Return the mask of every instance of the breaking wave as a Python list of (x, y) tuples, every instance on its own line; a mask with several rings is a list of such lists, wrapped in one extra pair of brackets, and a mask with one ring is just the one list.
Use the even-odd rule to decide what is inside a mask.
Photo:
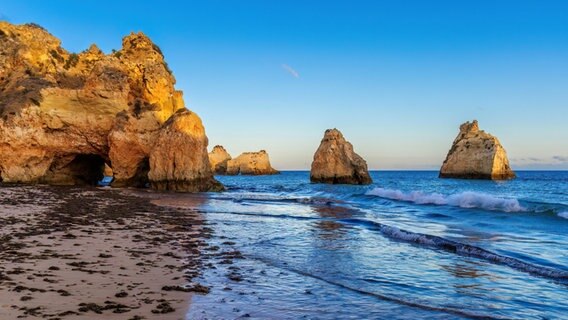
[(517, 212), (526, 211), (526, 208), (522, 207), (517, 199), (511, 199), (496, 197), (492, 195), (484, 193), (467, 191), (450, 195), (445, 195), (438, 193), (426, 193), (418, 191), (414, 191), (406, 193), (400, 190), (380, 188), (374, 188), (365, 194), (393, 200), (412, 202), (418, 204), (446, 205), (464, 208), (479, 208), (487, 210), (510, 212)]
[(357, 219), (344, 219), (339, 221), (365, 224), (377, 230), (386, 237), (396, 240), (415, 244), (426, 247), (438, 249), (464, 256), (472, 257), (487, 261), (495, 264), (504, 265), (514, 269), (536, 275), (561, 281), (563, 283), (568, 283), (568, 271), (533, 264), (511, 257), (502, 255), (476, 246), (458, 242), (437, 236), (413, 232), (387, 225), (371, 221), (365, 221)]
[[(475, 258), (499, 265), (504, 265), (517, 270), (538, 276), (556, 280), (564, 284), (568, 284), (568, 270), (557, 269), (553, 267), (548, 267), (528, 262), (515, 258), (503, 255), (472, 245), (455, 241), (438, 236), (414, 232), (409, 231), (377, 222), (364, 219), (352, 218), (338, 219), (334, 221), (350, 224), (359, 225), (378, 232), (389, 239), (414, 244), (425, 248), (442, 250), (451, 253)], [(243, 213), (231, 212), (229, 213), (235, 215), (264, 217), (310, 221), (326, 220), (315, 217), (299, 216), (283, 214), (280, 215), (274, 214)]]
[(557, 215), (562, 218), (568, 219), (568, 211), (563, 211), (565, 212), (559, 212)]

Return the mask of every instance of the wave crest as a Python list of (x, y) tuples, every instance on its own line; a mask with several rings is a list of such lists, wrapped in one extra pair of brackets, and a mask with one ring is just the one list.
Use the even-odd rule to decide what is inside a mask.
[(436, 248), (455, 253), (459, 255), (473, 257), (493, 263), (508, 266), (515, 269), (544, 277), (556, 279), (564, 283), (568, 283), (568, 271), (543, 266), (529, 263), (518, 259), (498, 254), (479, 247), (458, 242), (437, 236), (411, 232), (406, 230), (378, 223), (371, 222), (384, 235), (393, 239), (430, 247)]
[(438, 193), (426, 193), (418, 191), (414, 191), (406, 193), (400, 190), (380, 188), (374, 188), (365, 194), (388, 199), (411, 202), (418, 204), (446, 205), (464, 208), (479, 208), (487, 210), (510, 212), (516, 212), (527, 211), (522, 207), (517, 199), (511, 199), (496, 197), (492, 195), (484, 193), (468, 191), (450, 195), (445, 195)]
[(568, 211), (564, 211), (566, 212), (559, 212), (557, 215), (562, 218), (568, 219)]

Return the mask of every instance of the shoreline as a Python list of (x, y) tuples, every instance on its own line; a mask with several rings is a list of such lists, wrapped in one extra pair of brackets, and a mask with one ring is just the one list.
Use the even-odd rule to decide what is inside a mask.
[[(226, 193), (194, 194), (165, 192), (143, 189), (81, 188), (38, 186), (0, 188), (0, 251), (0, 296), (4, 305), (0, 307), (0, 319), (12, 319), (27, 312), (28, 318), (63, 319), (236, 319), (244, 318), (275, 319), (358, 317), (405, 319), (410, 318), (528, 318), (532, 315), (555, 316), (565, 314), (566, 306), (560, 303), (565, 283), (556, 276), (542, 276), (542, 272), (565, 270), (561, 238), (563, 220), (551, 214), (565, 208), (560, 197), (553, 203), (533, 202), (523, 203), (528, 211), (512, 212), (494, 207), (500, 201), (511, 202), (512, 196), (530, 198), (543, 193), (536, 188), (519, 191), (520, 180), (502, 184), (439, 180), (435, 174), (396, 173), (380, 181), (393, 190), (448, 193), (472, 190), (481, 194), (458, 206), (404, 201), (404, 197), (370, 196), (364, 187), (313, 185), (305, 182), (307, 173), (285, 173), (274, 180), (255, 177), (223, 177), (228, 189)], [(567, 181), (550, 173), (548, 181), (528, 172), (524, 183), (560, 185)], [(511, 305), (511, 296), (501, 289), (512, 286), (520, 302)], [(541, 256), (542, 242), (559, 241), (558, 245), (547, 245), (548, 256)], [(509, 227), (519, 230), (534, 242), (521, 241)], [(29, 262), (30, 269), (16, 269), (12, 262)], [(525, 301), (536, 304), (526, 312), (520, 307)], [(531, 287), (542, 288), (540, 293), (532, 292)], [(21, 301), (22, 296), (31, 296), (33, 300)], [(123, 289), (127, 296), (116, 297)], [(154, 315), (153, 311), (173, 311)], [(537, 230), (548, 230), (544, 236)], [(516, 256), (519, 251), (528, 256)], [(423, 273), (432, 275), (425, 280)]]
[(0, 222), (2, 232), (0, 238), (0, 319), (26, 318), (67, 319), (184, 319), (189, 307), (192, 294), (206, 294), (210, 289), (191, 281), (201, 273), (203, 266), (201, 251), (207, 246), (202, 239), (210, 237), (210, 233), (196, 209), (167, 207), (153, 204), (151, 198), (130, 190), (118, 189), (33, 186), (13, 186), (0, 189)]

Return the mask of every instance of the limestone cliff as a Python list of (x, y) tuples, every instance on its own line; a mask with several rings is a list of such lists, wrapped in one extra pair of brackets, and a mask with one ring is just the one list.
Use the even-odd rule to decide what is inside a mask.
[(227, 162), (232, 159), (229, 153), (220, 145), (216, 145), (208, 155), (210, 165), (214, 173), (221, 175), (226, 174), (227, 168)]
[[(36, 24), (16, 25), (0, 21), (0, 180), (5, 183), (91, 184), (102, 176), (105, 164), (112, 168), (115, 177), (114, 186), (145, 186), (149, 181), (150, 155), (167, 120), (178, 110), (185, 110), (181, 92), (174, 89), (175, 79), (165, 63), (163, 55), (158, 47), (142, 33), (130, 34), (123, 39), (121, 49), (110, 54), (105, 54), (94, 45), (79, 54), (71, 53), (62, 48), (59, 40)], [(192, 158), (187, 160), (200, 161)]]
[(372, 180), (368, 172), (366, 161), (354, 152), (352, 144), (347, 141), (339, 130), (335, 129), (327, 129), (319, 147), (314, 155), (310, 175), (310, 180), (315, 183), (346, 184), (371, 184)]
[(508, 159), (505, 150), (497, 138), (479, 129), (478, 123), (475, 119), (472, 123), (466, 122), (460, 126), (460, 131), (453, 143), (441, 168), (439, 176), (442, 178), (485, 179), (492, 179), (497, 180), (514, 178), (515, 174), (510, 167)]
[(214, 179), (208, 159), (207, 148), (208, 140), (205, 134), (205, 130), (199, 117), (193, 112), (186, 110), (178, 110), (165, 124), (160, 132), (155, 145), (150, 154), (150, 168), (149, 177), (152, 187), (159, 190), (164, 190), (188, 192), (219, 191), (223, 189), (222, 185)]
[(262, 150), (258, 152), (247, 152), (243, 153), (236, 158), (232, 159), (227, 162), (227, 167), (226, 174), (229, 175), (266, 175), (277, 174), (280, 172), (271, 167), (268, 153), (264, 150)]

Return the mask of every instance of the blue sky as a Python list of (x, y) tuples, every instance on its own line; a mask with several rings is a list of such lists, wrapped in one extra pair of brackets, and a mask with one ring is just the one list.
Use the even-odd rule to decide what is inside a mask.
[(120, 48), (122, 37), (132, 31), (144, 31), (161, 47), (184, 95), (188, 107), (198, 113), (204, 121), (211, 145), (222, 144), (235, 156), (240, 152), (267, 149), (274, 166), (280, 169), (307, 169), (326, 128), (339, 128), (373, 169), (438, 169), (457, 133), (459, 123), (476, 118), (483, 129), (499, 137), (506, 149), (514, 169), (568, 169), (568, 1), (246, 1), (163, 1), (161, 5), (132, 1), (27, 1), (3, 0), (0, 9), (0, 19), (16, 23), (36, 22), (62, 40), (64, 48), (80, 52), (95, 42), (105, 52)]

